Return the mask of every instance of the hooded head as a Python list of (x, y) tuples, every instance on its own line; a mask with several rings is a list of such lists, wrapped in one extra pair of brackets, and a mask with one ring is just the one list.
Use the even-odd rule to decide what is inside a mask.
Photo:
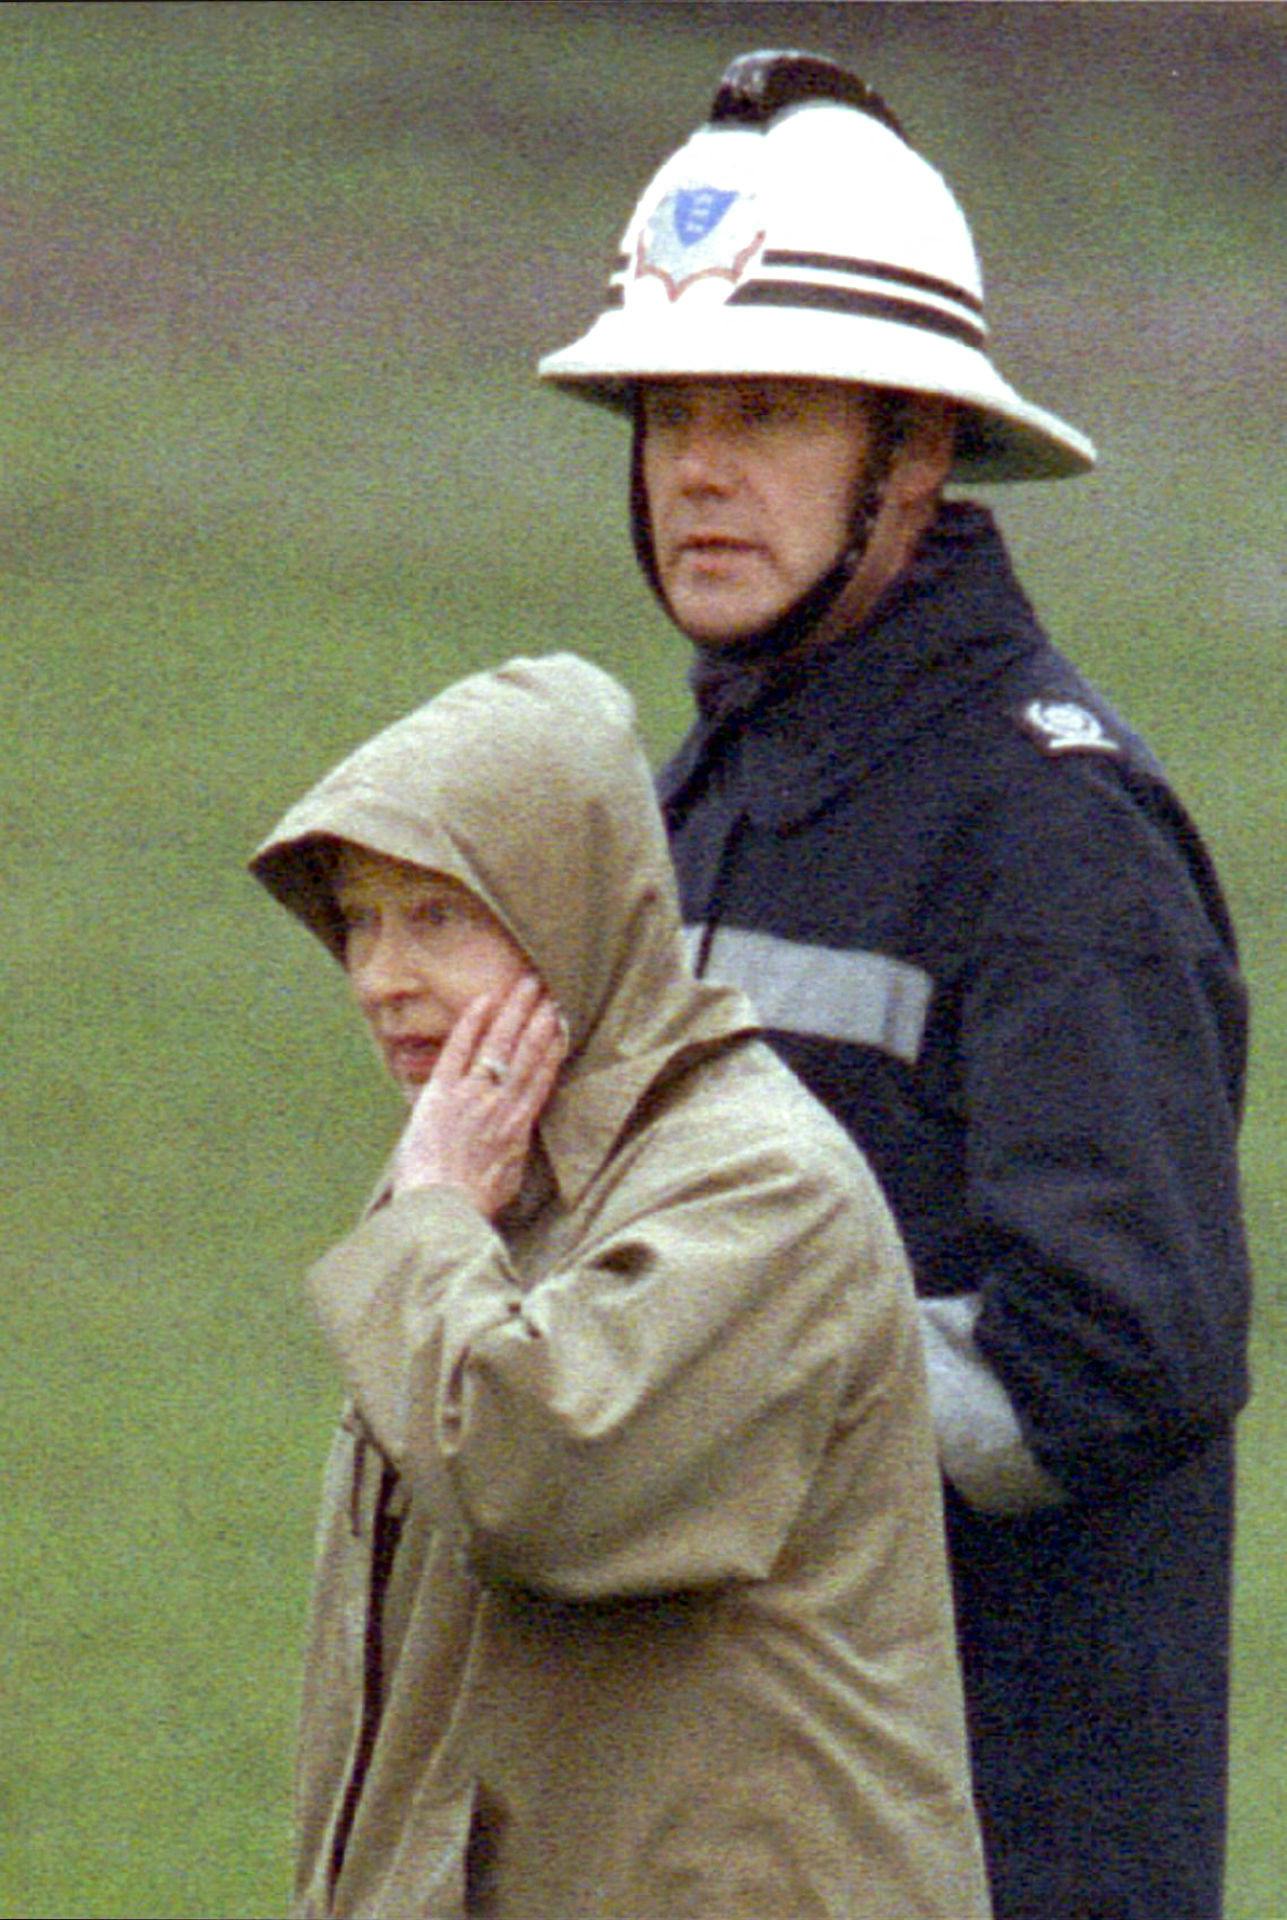
[(676, 897), (664, 831), (628, 695), (608, 674), (569, 654), (518, 660), (459, 681), (352, 753), (288, 812), (251, 860), (252, 873), (343, 962), (343, 935), (332, 885), (335, 844), (346, 843), (450, 877), (483, 902), (525, 954), (570, 1023), (572, 1050), (595, 1064), (649, 1052), (717, 993), (692, 981), (685, 965)]

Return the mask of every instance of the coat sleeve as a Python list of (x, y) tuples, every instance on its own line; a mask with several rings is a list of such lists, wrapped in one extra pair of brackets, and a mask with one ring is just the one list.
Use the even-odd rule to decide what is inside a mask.
[(309, 1281), (324, 1328), (371, 1430), (436, 1521), (462, 1534), (479, 1576), (575, 1598), (671, 1591), (767, 1575), (802, 1503), (854, 1375), (864, 1310), (870, 1349), (900, 1325), (900, 1253), (875, 1196), (866, 1249), (853, 1247), (854, 1224), (864, 1218), (841, 1181), (805, 1180), (771, 1151), (759, 1159), (671, 1186), (525, 1291), (512, 1268), (502, 1239), (460, 1194), (424, 1188), (393, 1201), (320, 1262)]
[(968, 1195), (981, 1261), (971, 1332), (974, 1349), (1008, 1394), (1024, 1442), (1044, 1472), (1076, 1498), (1103, 1499), (1140, 1477), (1162, 1473), (1225, 1430), (1244, 1399), (1248, 1282), (1235, 1167), (1244, 1019), (1241, 990), (1224, 925), (1202, 896), (1203, 868), (1186, 862), (1174, 832), (1143, 814), (1106, 774), (1083, 781), (1009, 838), (1031, 850), (1025, 865), (1010, 859), (995, 892), (963, 1010), (964, 1105), (968, 1115)]

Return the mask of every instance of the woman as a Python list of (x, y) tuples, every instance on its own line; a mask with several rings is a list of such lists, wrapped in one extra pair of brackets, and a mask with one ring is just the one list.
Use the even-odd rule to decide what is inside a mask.
[(686, 963), (663, 831), (626, 694), (593, 666), (562, 655), (467, 678), (360, 749), (290, 811), (252, 863), (256, 874), (336, 955), (412, 1112), (367, 1217), (310, 1275), (311, 1298), (351, 1394), (327, 1473), (299, 1758), (296, 1912), (301, 1915), (582, 1920), (978, 1920), (988, 1910), (966, 1768), (935, 1465), (914, 1306), (902, 1248), (872, 1176), (842, 1132), (759, 1041), (740, 995), (695, 982)]

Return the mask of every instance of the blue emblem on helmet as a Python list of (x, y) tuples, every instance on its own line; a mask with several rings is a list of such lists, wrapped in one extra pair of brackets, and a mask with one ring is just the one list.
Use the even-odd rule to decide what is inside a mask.
[(682, 246), (688, 248), (698, 243), (711, 233), (739, 196), (735, 190), (722, 190), (707, 186), (677, 189), (671, 203), (674, 230)]
[(694, 281), (714, 275), (735, 285), (766, 238), (753, 194), (703, 184), (675, 188), (658, 203), (639, 235), (635, 261), (635, 278), (653, 275), (664, 281), (669, 298), (674, 300)]

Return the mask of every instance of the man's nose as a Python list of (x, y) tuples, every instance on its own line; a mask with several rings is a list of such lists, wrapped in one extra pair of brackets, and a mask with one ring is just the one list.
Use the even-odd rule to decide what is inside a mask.
[(684, 487), (726, 489), (734, 483), (736, 468), (736, 452), (733, 436), (723, 422), (713, 416), (699, 416), (685, 422), (677, 429), (674, 445), (675, 470)]

